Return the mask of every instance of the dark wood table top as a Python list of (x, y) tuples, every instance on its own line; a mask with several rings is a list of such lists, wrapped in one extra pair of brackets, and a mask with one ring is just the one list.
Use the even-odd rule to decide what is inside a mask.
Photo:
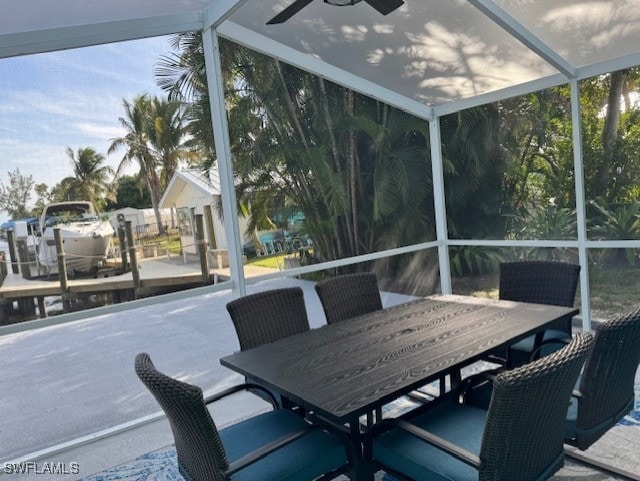
[(262, 384), (296, 403), (338, 424), (356, 421), (357, 417), (447, 373), (471, 363), (497, 347), (508, 345), (542, 329), (557, 319), (577, 314), (578, 309), (450, 295), (439, 295), (420, 299), (335, 324), (329, 325), (222, 358), (221, 364)]

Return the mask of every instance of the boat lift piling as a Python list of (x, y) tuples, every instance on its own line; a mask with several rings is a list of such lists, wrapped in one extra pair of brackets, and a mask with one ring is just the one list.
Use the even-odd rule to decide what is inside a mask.
[(19, 274), (19, 265), (16, 252), (15, 238), (15, 234), (13, 229), (9, 229), (7, 232), (7, 237), (9, 250), (10, 260), (13, 274)]
[(136, 300), (141, 286), (139, 269), (136, 247), (133, 239), (132, 222), (129, 220), (125, 222), (126, 244), (126, 250), (129, 254), (130, 264), (129, 262), (133, 278), (133, 285), (134, 297)]
[(207, 243), (205, 239), (203, 216), (202, 214), (195, 214), (196, 234), (196, 240), (202, 275), (202, 283), (205, 285), (210, 283), (210, 277), (207, 253)]
[(67, 268), (65, 260), (65, 256), (60, 228), (56, 227), (53, 229), (58, 261), (58, 273), (60, 285), (60, 288), (64, 312), (69, 312), (71, 305), (69, 297), (68, 280)]
[(120, 248), (121, 264), (121, 274), (128, 272), (128, 259), (126, 246), (125, 231), (125, 222), (123, 214), (118, 214), (118, 225), (117, 234)]

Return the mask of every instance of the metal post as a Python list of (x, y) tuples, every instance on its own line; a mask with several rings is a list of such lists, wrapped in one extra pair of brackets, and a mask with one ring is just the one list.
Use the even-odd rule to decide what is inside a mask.
[(241, 236), (238, 219), (238, 214), (234, 186), (234, 179), (226, 108), (224, 96), (224, 87), (217, 31), (213, 28), (204, 28), (203, 33), (203, 44), (208, 88), (210, 96), (211, 112), (217, 158), (217, 166), (219, 173), (221, 194), (224, 216), (225, 233), (227, 244), (230, 271), (233, 284), (233, 291), (236, 296), (242, 296), (246, 294), (246, 288), (242, 256)]
[(442, 163), (440, 120), (441, 119), (437, 118), (429, 121), (430, 139), (431, 156), (433, 187), (435, 217), (436, 223), (436, 232), (438, 244), (439, 266), (440, 271), (441, 293), (448, 294), (452, 293), (450, 266), (447, 223), (446, 214), (446, 202), (444, 186), (444, 177)]
[(7, 231), (7, 235), (9, 251), (11, 265), (13, 274), (19, 274), (19, 267), (17, 259), (16, 251), (14, 230), (11, 229)]
[(133, 278), (134, 298), (138, 298), (138, 292), (141, 286), (139, 270), (137, 258), (136, 248), (134, 244), (132, 226), (132, 221), (125, 221), (125, 229), (126, 235), (127, 247), (129, 251), (130, 265)]
[(202, 280), (203, 284), (209, 284), (209, 268), (207, 256), (207, 245), (206, 241), (204, 237), (204, 229), (203, 214), (195, 214), (196, 237), (196, 241), (198, 253), (200, 261), (202, 276)]
[(591, 330), (590, 288), (589, 283), (589, 270), (588, 253), (586, 245), (587, 237), (587, 229), (586, 208), (584, 184), (584, 175), (580, 97), (579, 85), (576, 79), (570, 80), (571, 92), (572, 130), (574, 155), (575, 189), (577, 221), (577, 230), (579, 261), (581, 266), (580, 277), (581, 312), (583, 330)]
[(69, 296), (67, 270), (63, 245), (63, 241), (59, 227), (55, 227), (53, 229), (56, 248), (58, 265), (58, 273), (64, 312), (68, 312), (71, 307)]

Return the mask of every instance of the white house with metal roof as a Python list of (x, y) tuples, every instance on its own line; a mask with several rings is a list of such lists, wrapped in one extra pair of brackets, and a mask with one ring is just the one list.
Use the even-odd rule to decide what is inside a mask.
[[(183, 250), (191, 254), (196, 254), (194, 231), (194, 215), (203, 214), (205, 226), (206, 238), (211, 249), (227, 249), (227, 242), (222, 211), (221, 194), (219, 176), (216, 169), (205, 172), (195, 169), (177, 171), (168, 184), (159, 204), (160, 209), (172, 209), (176, 212), (176, 216), (181, 232)], [(247, 226), (247, 220), (239, 215), (240, 231), (244, 238)], [(205, 214), (205, 210), (208, 205), (211, 209), (212, 217), (210, 224)]]

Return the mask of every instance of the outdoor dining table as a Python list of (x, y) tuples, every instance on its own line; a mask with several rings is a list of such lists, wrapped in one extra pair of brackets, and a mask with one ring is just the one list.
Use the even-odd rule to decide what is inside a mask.
[(454, 373), (498, 348), (507, 346), (537, 332), (559, 320), (574, 316), (579, 310), (572, 308), (452, 295), (434, 295), (405, 303), (334, 324), (328, 325), (222, 358), (221, 364), (246, 376), (339, 428), (346, 428), (358, 455), (351, 479), (364, 480), (366, 471), (361, 455), (362, 432), (359, 418), (380, 410), (382, 406), (445, 375)]

